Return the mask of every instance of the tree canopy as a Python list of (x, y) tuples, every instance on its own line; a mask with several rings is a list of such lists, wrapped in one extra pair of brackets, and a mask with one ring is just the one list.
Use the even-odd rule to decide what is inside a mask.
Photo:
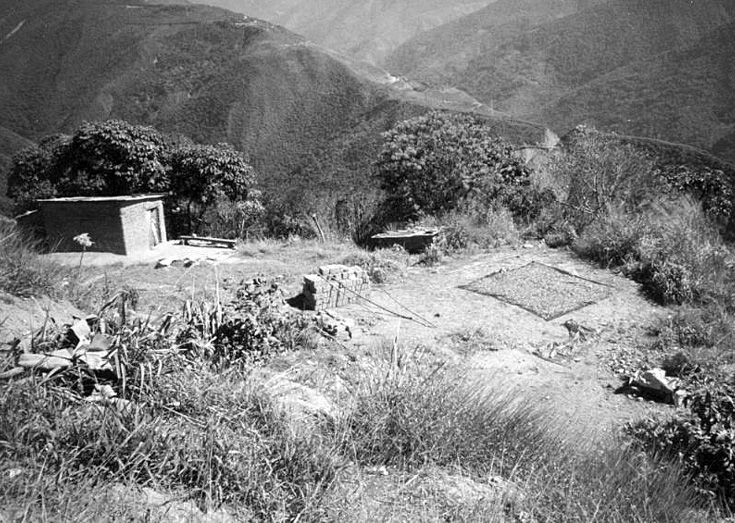
[(200, 221), (205, 212), (216, 202), (225, 198), (233, 202), (248, 200), (255, 181), (253, 169), (246, 163), (243, 155), (226, 144), (220, 144), (216, 146), (206, 145), (198, 145), (187, 147), (181, 147), (173, 151), (170, 157), (171, 176), (170, 181), (170, 189), (175, 196), (184, 201), (187, 208), (187, 214), (190, 220), (189, 229), (194, 227), (194, 220)]
[(173, 200), (185, 203), (192, 226), (192, 212), (199, 218), (220, 199), (227, 199), (233, 202), (246, 200), (255, 193), (251, 190), (255, 182), (253, 170), (246, 162), (242, 154), (227, 145), (194, 145), (184, 140), (171, 138), (150, 127), (130, 124), (120, 120), (84, 123), (70, 136), (54, 135), (44, 138), (38, 145), (21, 150), (14, 156), (8, 179), (8, 195), (15, 200), (20, 210), (36, 199), (59, 196), (113, 196), (157, 192), (169, 193)]
[(377, 175), (383, 189), (387, 194), (387, 202), (396, 219), (413, 219), (422, 214), (440, 214), (454, 209), (465, 199), (480, 193), (492, 198), (502, 185), (527, 183), (528, 172), (522, 162), (512, 155), (512, 147), (490, 132), (489, 128), (471, 116), (439, 112), (432, 112), (427, 115), (401, 122), (383, 135), (384, 143), (377, 162)]

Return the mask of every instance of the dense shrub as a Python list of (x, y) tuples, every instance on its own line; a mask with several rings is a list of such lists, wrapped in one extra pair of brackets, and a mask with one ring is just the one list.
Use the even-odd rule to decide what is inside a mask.
[(675, 415), (667, 419), (647, 419), (627, 425), (626, 430), (642, 448), (650, 452), (682, 463), (695, 486), (702, 492), (720, 499), (731, 509), (735, 507), (735, 396), (733, 388), (725, 385), (709, 385), (695, 392), (689, 399), (689, 412)]
[(649, 156), (632, 145), (619, 143), (611, 137), (603, 134), (591, 128), (580, 126), (572, 134), (562, 155), (555, 158), (549, 168), (552, 172), (552, 177), (564, 179), (563, 185), (567, 188), (566, 202), (567, 216), (579, 231), (600, 217), (605, 215), (611, 206), (622, 204), (628, 209), (635, 209), (650, 199), (657, 191), (658, 182), (653, 174), (654, 164)]
[(234, 298), (225, 302), (215, 301), (186, 301), (177, 338), (179, 344), (188, 355), (196, 360), (208, 362), (218, 369), (236, 366), (263, 364), (275, 355), (285, 351), (300, 348), (310, 326), (308, 319), (284, 308), (284, 299), (277, 282), (256, 279), (250, 282), (242, 282), (236, 286)]
[(732, 273), (727, 264), (732, 255), (697, 205), (688, 200), (676, 201), (649, 206), (636, 212), (627, 212), (622, 205), (616, 206), (585, 229), (574, 245), (576, 252), (583, 256), (593, 259), (606, 266), (621, 267), (629, 275), (641, 283), (645, 292), (661, 303), (701, 303), (714, 299), (732, 302), (730, 295), (734, 283)]
[(435, 215), (453, 210), (465, 199), (477, 197), (494, 199), (505, 185), (528, 185), (528, 171), (522, 161), (513, 155), (511, 146), (503, 142), (479, 121), (467, 115), (434, 112), (427, 115), (402, 122), (384, 135), (384, 143), (377, 162), (377, 176), (382, 188), (386, 193), (392, 215), (390, 219), (398, 221), (412, 220), (423, 214)]
[(488, 249), (506, 245), (514, 245), (519, 243), (521, 235), (515, 223), (513, 214), (504, 207), (496, 204), (489, 207), (485, 207), (478, 203), (472, 203), (461, 210), (449, 213), (434, 222), (434, 226), (441, 227), (442, 231), (439, 241), (439, 245), (446, 254), (471, 251), (475, 249)]
[[(662, 350), (673, 349), (685, 350), (689, 354), (698, 349), (715, 349), (727, 355), (733, 354), (735, 347), (735, 325), (731, 313), (723, 303), (710, 302), (704, 306), (679, 306), (665, 318), (659, 321), (655, 328), (657, 337), (651, 348)], [(712, 360), (705, 363), (717, 365), (717, 361)]]
[(726, 223), (733, 213), (733, 199), (735, 195), (734, 181), (729, 179), (722, 170), (712, 168), (705, 166), (692, 167), (685, 165), (670, 165), (662, 168), (659, 174), (668, 184), (672, 188), (677, 191), (691, 196), (701, 203), (704, 211), (721, 223)]
[(623, 266), (634, 257), (639, 243), (648, 230), (648, 224), (644, 215), (627, 213), (623, 205), (618, 204), (611, 207), (607, 214), (589, 225), (584, 231), (582, 235), (574, 244), (574, 248), (577, 253), (594, 260), (606, 267), (616, 267)]
[(169, 180), (168, 188), (174, 197), (186, 207), (186, 215), (189, 221), (188, 232), (199, 232), (206, 212), (221, 202), (231, 202), (235, 207), (243, 223), (235, 230), (243, 229), (246, 221), (252, 223), (260, 216), (262, 206), (258, 200), (259, 192), (252, 190), (255, 182), (253, 169), (246, 163), (243, 155), (226, 144), (220, 144), (216, 146), (204, 145), (181, 147), (171, 152), (168, 160)]

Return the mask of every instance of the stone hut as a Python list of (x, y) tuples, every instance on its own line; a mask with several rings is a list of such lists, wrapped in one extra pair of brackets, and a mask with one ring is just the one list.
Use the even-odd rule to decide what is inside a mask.
[(93, 252), (108, 252), (124, 255), (131, 255), (143, 253), (160, 243), (167, 241), (163, 207), (163, 194), (149, 194), (147, 195), (100, 197), (70, 197), (38, 200), (40, 215), (50, 247), (57, 252), (77, 252), (83, 250), (72, 238), (83, 233), (88, 233), (94, 244), (86, 250)]

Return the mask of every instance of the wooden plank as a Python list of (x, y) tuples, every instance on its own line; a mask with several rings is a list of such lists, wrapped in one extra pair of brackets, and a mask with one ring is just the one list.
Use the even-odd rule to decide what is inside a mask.
[(190, 241), (200, 241), (204, 242), (224, 245), (233, 248), (237, 245), (236, 244), (237, 240), (224, 239), (220, 238), (207, 237), (191, 236), (180, 236), (180, 240), (182, 241), (184, 245), (188, 245)]

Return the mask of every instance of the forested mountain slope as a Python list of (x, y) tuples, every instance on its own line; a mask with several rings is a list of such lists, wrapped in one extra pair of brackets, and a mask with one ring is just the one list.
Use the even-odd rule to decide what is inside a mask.
[(477, 13), (426, 33), (405, 44), (388, 59), (388, 68), (398, 73), (433, 84), (453, 84), (494, 108), (516, 116), (539, 121), (562, 133), (573, 125), (586, 122), (616, 131), (690, 143), (734, 158), (731, 149), (732, 128), (728, 109), (735, 100), (735, 91), (732, 87), (732, 50), (735, 3), (728, 0), (601, 0), (594, 2), (521, 0), (500, 0)]
[(379, 0), (191, 0), (224, 8), (279, 24), (321, 45), (377, 65), (401, 43), (422, 32), (482, 8), (493, 0)]
[[(272, 195), (305, 199), (309, 191), (353, 194), (371, 183), (367, 176), (380, 140), (380, 133), (396, 121), (442, 105), (441, 100), (428, 100), (425, 94), (393, 89), (371, 82), (301, 38), (280, 27), (220, 9), (196, 5), (153, 5), (141, 2), (100, 2), (85, 0), (63, 3), (38, 0), (20, 3), (5, 1), (0, 4), (0, 125), (24, 139), (37, 140), (50, 133), (70, 132), (83, 121), (115, 118), (153, 126), (164, 132), (181, 133), (200, 143), (227, 142), (246, 153), (259, 174), (261, 186)], [(513, 139), (525, 142), (543, 137), (543, 128), (500, 119), (498, 128)], [(471, 104), (450, 102), (449, 108), (471, 108)], [(12, 151), (0, 150), (6, 156)]]

